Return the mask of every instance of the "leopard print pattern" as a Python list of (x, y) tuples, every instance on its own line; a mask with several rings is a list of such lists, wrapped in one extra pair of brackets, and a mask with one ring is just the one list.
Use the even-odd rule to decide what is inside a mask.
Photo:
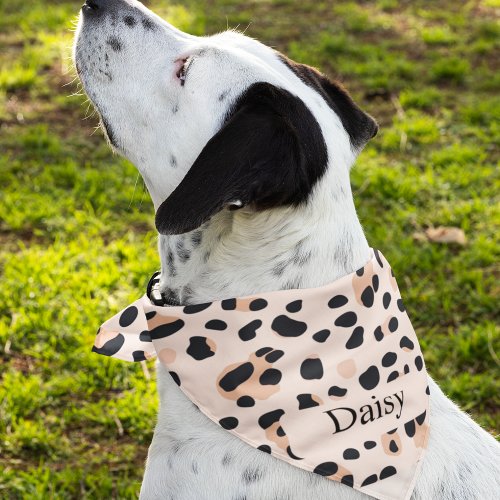
[(163, 307), (153, 305), (146, 295), (103, 324), (98, 333), (93, 352), (132, 361), (141, 361), (157, 355), (181, 389), (206, 416), (250, 445), (296, 466), (337, 481), (380, 499), (410, 498), (417, 472), (427, 443), (429, 427), (429, 393), (425, 366), (416, 336), (403, 304), (393, 272), (380, 252), (372, 249), (372, 258), (363, 268), (328, 285), (316, 288), (266, 292), (251, 297), (233, 298), (196, 305)]

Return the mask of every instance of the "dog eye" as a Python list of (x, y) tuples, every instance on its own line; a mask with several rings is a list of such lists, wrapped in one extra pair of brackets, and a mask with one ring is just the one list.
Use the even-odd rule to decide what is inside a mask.
[(188, 70), (193, 59), (192, 57), (188, 57), (184, 59), (183, 59), (182, 63), (183, 63), (178, 72), (177, 71), (177, 76), (180, 80), (181, 86), (184, 86)]

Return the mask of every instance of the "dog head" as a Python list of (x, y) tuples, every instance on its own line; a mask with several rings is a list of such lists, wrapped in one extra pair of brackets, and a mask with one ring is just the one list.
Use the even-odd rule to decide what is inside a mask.
[(87, 0), (82, 9), (75, 40), (74, 55), (76, 68), (85, 90), (101, 116), (101, 124), (113, 148), (131, 160), (139, 168), (156, 207), (156, 226), (161, 234), (179, 234), (194, 230), (223, 209), (257, 211), (306, 203), (325, 172), (332, 170), (338, 178), (348, 179), (348, 171), (358, 152), (377, 131), (376, 122), (357, 106), (342, 87), (310, 67), (292, 62), (274, 50), (240, 33), (229, 31), (208, 37), (195, 37), (179, 31), (134, 0)]

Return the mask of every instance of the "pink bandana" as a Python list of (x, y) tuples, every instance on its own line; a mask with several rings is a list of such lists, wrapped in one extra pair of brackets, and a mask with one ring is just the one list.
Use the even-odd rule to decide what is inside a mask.
[(426, 446), (429, 427), (429, 405), (427, 375), (416, 335), (405, 310), (390, 266), (381, 254), (374, 249), (371, 260), (361, 269), (323, 287), (265, 292), (253, 296), (185, 306), (157, 306), (145, 295), (101, 326), (93, 350), (98, 353), (130, 361), (149, 359), (156, 354), (185, 394), (209, 418), (250, 445), (298, 467), (340, 482), (379, 499), (407, 499), (411, 496), (418, 467)]

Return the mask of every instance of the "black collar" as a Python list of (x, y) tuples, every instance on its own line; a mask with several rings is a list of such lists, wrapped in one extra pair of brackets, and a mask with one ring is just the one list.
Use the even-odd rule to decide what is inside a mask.
[(159, 306), (177, 306), (181, 305), (174, 297), (168, 296), (160, 291), (160, 277), (161, 272), (157, 270), (151, 277), (148, 282), (147, 287), (146, 293), (148, 297), (154, 305)]

